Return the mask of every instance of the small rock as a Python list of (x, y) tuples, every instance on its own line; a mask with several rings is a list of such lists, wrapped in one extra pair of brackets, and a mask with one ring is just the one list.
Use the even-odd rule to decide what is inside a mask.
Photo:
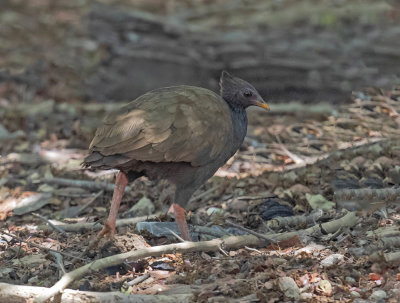
[(23, 198), (18, 201), (18, 205), (14, 210), (14, 214), (17, 215), (21, 215), (32, 212), (39, 209), (48, 204), (51, 202), (51, 194), (49, 193), (36, 193), (32, 192), (31, 194), (23, 196)]
[(313, 210), (318, 209), (320, 209), (326, 211), (330, 211), (335, 205), (336, 204), (328, 200), (320, 194), (315, 195), (307, 194), (306, 195), (306, 199)]
[(243, 200), (234, 199), (229, 203), (227, 205), (228, 209), (234, 211), (244, 211), (248, 209), (249, 207), (249, 202), (245, 200)]
[(332, 294), (332, 287), (331, 283), (327, 280), (321, 280), (319, 283), (319, 289), (324, 295), (329, 296)]
[(288, 277), (282, 277), (278, 279), (278, 283), (279, 289), (283, 292), (286, 297), (296, 299), (294, 300), (298, 300), (300, 296), (300, 290), (295, 282), (292, 278)]
[(310, 254), (318, 253), (319, 255), (320, 251), (321, 251), (326, 248), (325, 246), (312, 242), (306, 246), (299, 249), (295, 251), (295, 255), (298, 255), (303, 253)]
[(27, 179), (32, 180), (36, 180), (40, 179), (40, 177), (39, 173), (35, 171), (35, 172), (30, 175), (29, 175)]
[(387, 295), (385, 291), (381, 290), (377, 290), (373, 292), (369, 298), (370, 300), (377, 301), (382, 301), (387, 298)]
[(289, 188), (289, 191), (297, 195), (303, 195), (307, 193), (310, 193), (310, 188), (301, 184), (295, 184)]
[(94, 209), (96, 212), (105, 213), (106, 213), (107, 209), (104, 207), (100, 207), (102, 206), (98, 207), (94, 207)]
[(301, 293), (300, 296), (300, 301), (307, 301), (311, 300), (313, 295), (311, 294), (313, 293)]
[(391, 297), (395, 297), (400, 298), (400, 289), (396, 288), (395, 289), (391, 289), (389, 292), (389, 293)]
[(349, 283), (356, 283), (356, 281), (353, 277), (347, 276), (346, 278), (345, 276), (345, 281)]
[(217, 279), (217, 277), (216, 276), (212, 274), (212, 275), (209, 276), (207, 280), (211, 283), (214, 283)]
[(31, 153), (11, 153), (7, 155), (6, 159), (9, 161), (13, 161), (17, 162), (21, 164), (28, 165), (37, 166), (46, 162), (40, 155)]
[(25, 134), (22, 130), (18, 130), (12, 133), (9, 133), (7, 129), (2, 125), (0, 123), (0, 142), (2, 142), (4, 140), (10, 140), (17, 139), (17, 138), (25, 136)]
[(356, 279), (360, 279), (362, 275), (360, 272), (354, 269), (352, 269), (351, 275)]
[(295, 182), (297, 180), (298, 176), (294, 171), (289, 171), (291, 172), (286, 173), (283, 175), (283, 179), (286, 181), (289, 181), (291, 183)]
[(396, 164), (396, 166), (388, 171), (387, 176), (391, 179), (393, 183), (398, 184), (400, 184), (400, 166), (397, 166)]
[(270, 290), (274, 288), (274, 283), (272, 281), (268, 281), (264, 283), (264, 287), (268, 290)]
[(271, 261), (274, 266), (277, 266), (285, 264), (288, 262), (286, 259), (277, 257), (276, 258), (272, 258), (272, 260)]
[(377, 156), (379, 156), (383, 149), (379, 144), (374, 144), (370, 146), (369, 146), (368, 150), (370, 153), (370, 155)]
[(375, 262), (375, 263), (372, 264), (370, 268), (370, 271), (375, 273), (382, 274), (384, 270), (383, 269), (381, 264)]
[(207, 261), (211, 261), (212, 259), (212, 257), (206, 253), (205, 252), (201, 252), (200, 256)]
[(211, 208), (207, 209), (207, 214), (210, 218), (211, 221), (213, 221), (217, 218), (221, 217), (227, 212), (221, 208), (215, 207), (209, 207)]
[(354, 290), (350, 292), (352, 296), (352, 297), (357, 298), (361, 297), (361, 294), (356, 291), (354, 291)]
[(13, 272), (13, 269), (11, 268), (0, 268), (0, 278), (7, 278), (9, 273)]
[(135, 216), (144, 216), (149, 215), (153, 213), (155, 209), (155, 207), (151, 200), (146, 197), (142, 197), (136, 204), (127, 211), (127, 214), (131, 214)]
[(369, 241), (365, 239), (361, 239), (357, 242), (359, 246), (363, 246), (367, 244)]
[(324, 267), (329, 267), (337, 264), (344, 259), (344, 256), (340, 254), (332, 254), (321, 261), (321, 265)]
[(7, 129), (2, 125), (0, 123), (0, 137), (7, 136), (9, 133)]
[(207, 215), (210, 216), (210, 220), (212, 221), (216, 216), (220, 216), (224, 214), (225, 212), (226, 211), (220, 208), (212, 207), (211, 207), (207, 209)]
[(350, 161), (351, 166), (352, 165), (358, 167), (362, 166), (366, 161), (366, 159), (365, 158), (361, 156), (358, 156), (354, 158)]
[(39, 282), (39, 280), (38, 276), (35, 276), (31, 278), (28, 280), (29, 285), (30, 284), (34, 284)]

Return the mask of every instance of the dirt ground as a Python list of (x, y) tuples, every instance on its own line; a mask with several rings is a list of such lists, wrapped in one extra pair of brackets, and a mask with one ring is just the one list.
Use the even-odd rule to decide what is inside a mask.
[[(400, 302), (400, 272), (398, 252), (400, 219), (397, 192), (400, 181), (400, 146), (399, 135), (400, 87), (393, 83), (393, 89), (386, 91), (376, 88), (353, 93), (341, 107), (322, 107), (293, 104), (283, 107), (271, 105), (272, 112), (250, 110), (248, 134), (240, 151), (197, 192), (188, 207), (188, 222), (193, 226), (209, 227), (208, 232), (234, 232), (226, 222), (233, 222), (248, 229), (277, 238), (277, 243), (221, 250), (216, 252), (167, 253), (159, 257), (149, 257), (85, 273), (84, 277), (73, 282), (68, 288), (84, 291), (121, 291), (129, 295), (190, 294), (192, 302), (292, 302), (298, 300), (306, 302)], [(0, 61), (12, 74), (0, 73), (0, 282), (21, 285), (51, 287), (63, 276), (63, 270), (69, 272), (95, 260), (125, 252), (178, 242), (171, 234), (156, 236), (148, 232), (139, 232), (136, 224), (121, 225), (112, 241), (102, 241), (97, 249), (82, 255), (107, 216), (112, 192), (104, 183), (112, 184), (116, 173), (83, 170), (80, 165), (101, 117), (121, 105), (89, 102), (76, 92), (85, 73), (79, 67), (97, 63), (102, 50), (91, 48), (80, 26), (81, 18), (87, 11), (86, 1), (50, 6), (46, 0), (31, 1), (32, 9), (48, 17), (16, 26), (15, 20), (24, 19), (23, 1), (8, 1), (20, 10), (0, 14), (0, 19), (8, 24), (0, 29)], [(139, 217), (159, 213), (156, 218), (148, 221), (174, 222), (166, 213), (168, 206), (162, 199), (167, 186), (141, 178), (130, 184), (121, 204), (119, 218)], [(56, 224), (98, 223), (84, 230), (61, 232), (49, 226), (48, 219)], [(355, 219), (328, 230), (327, 224), (349, 215), (354, 210)], [(35, 28), (38, 36), (22, 35), (26, 27)], [(200, 231), (197, 240), (209, 240), (211, 235)], [(146, 201), (149, 208), (133, 208), (138, 201)], [(132, 286), (128, 282), (145, 275), (146, 279)], [(52, 14), (43, 13), (44, 8), (52, 10)], [(63, 184), (57, 178), (72, 181)], [(88, 186), (81, 180), (94, 181)]]

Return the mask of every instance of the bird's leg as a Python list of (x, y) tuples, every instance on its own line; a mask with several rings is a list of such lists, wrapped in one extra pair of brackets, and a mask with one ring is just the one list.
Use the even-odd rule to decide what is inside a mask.
[(188, 227), (185, 216), (185, 210), (179, 204), (175, 203), (173, 203), (170, 208), (168, 212), (169, 213), (174, 213), (175, 217), (175, 221), (177, 225), (183, 239), (187, 241), (191, 241), (191, 240)]
[(108, 218), (102, 229), (95, 239), (95, 241), (90, 244), (90, 247), (95, 247), (98, 243), (102, 237), (107, 236), (110, 238), (114, 236), (116, 224), (116, 220), (121, 201), (126, 187), (128, 183), (128, 180), (126, 174), (120, 171), (117, 176), (114, 190), (112, 199)]

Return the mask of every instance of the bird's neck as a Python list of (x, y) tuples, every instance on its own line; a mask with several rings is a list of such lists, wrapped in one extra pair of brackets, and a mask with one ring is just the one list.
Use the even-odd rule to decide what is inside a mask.
[(245, 108), (241, 107), (234, 107), (230, 106), (233, 125), (233, 138), (235, 145), (239, 148), (243, 141), (246, 135), (247, 129), (247, 116)]

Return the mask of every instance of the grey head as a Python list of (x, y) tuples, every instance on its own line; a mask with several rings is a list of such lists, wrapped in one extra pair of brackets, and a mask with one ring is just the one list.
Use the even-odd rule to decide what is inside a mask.
[(236, 108), (246, 108), (250, 106), (257, 106), (267, 110), (270, 110), (269, 106), (263, 99), (259, 94), (255, 88), (248, 82), (236, 77), (234, 77), (227, 72), (223, 70), (220, 80), (220, 95), (231, 107)]

